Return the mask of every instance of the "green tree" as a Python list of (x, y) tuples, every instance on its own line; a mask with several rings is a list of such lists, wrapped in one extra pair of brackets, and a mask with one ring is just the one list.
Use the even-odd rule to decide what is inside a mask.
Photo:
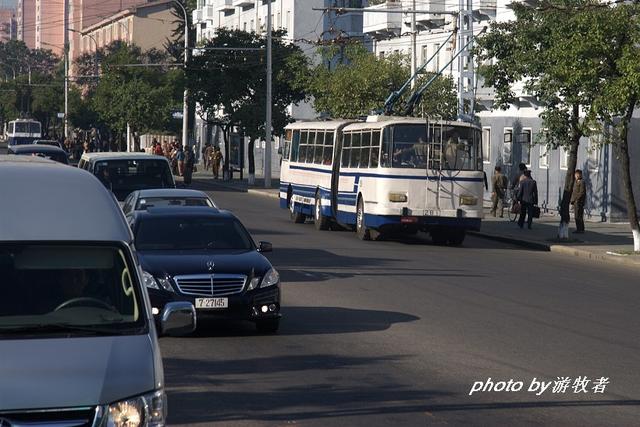
[[(265, 131), (266, 67), (265, 56), (266, 38), (260, 34), (224, 29), (218, 29), (215, 37), (204, 44), (202, 48), (226, 48), (231, 47), (257, 49), (262, 50), (205, 50), (191, 59), (187, 75), (187, 84), (192, 97), (200, 106), (200, 115), (207, 122), (218, 126), (223, 130), (226, 152), (229, 153), (229, 134), (235, 128), (239, 128), (250, 138), (249, 147), (249, 173), (251, 177), (255, 172), (255, 164), (253, 156), (254, 143)], [(273, 69), (272, 126), (275, 134), (279, 134), (290, 120), (287, 109), (289, 105), (298, 103), (305, 98), (303, 88), (295, 82), (298, 75), (308, 71), (307, 60), (298, 46), (282, 41), (285, 31), (273, 31), (274, 38), (272, 47)], [(225, 159), (225, 170), (229, 167), (228, 154)]]
[(171, 111), (179, 105), (179, 100), (175, 98), (175, 91), (176, 74), (181, 74), (181, 70), (171, 70), (165, 67), (147, 66), (134, 66), (130, 64), (156, 64), (159, 58), (157, 51), (143, 52), (137, 47), (119, 43), (110, 47), (108, 54), (104, 58), (101, 64), (100, 78), (92, 100), (92, 107), (97, 113), (99, 118), (121, 137), (129, 123), (133, 132), (140, 133), (152, 130), (163, 130), (168, 126), (171, 116)]
[(632, 182), (629, 147), (632, 142), (630, 130), (633, 113), (640, 101), (640, 64), (637, 59), (640, 55), (640, 29), (638, 25), (640, 18), (640, 4), (617, 4), (610, 7), (600, 7), (588, 12), (594, 31), (594, 36), (598, 42), (591, 52), (593, 63), (598, 65), (603, 71), (604, 77), (597, 88), (590, 119), (593, 127), (608, 136), (607, 141), (613, 144), (622, 176), (622, 185), (627, 207), (627, 213), (634, 241), (634, 251), (640, 251), (640, 227)]
[[(379, 58), (360, 45), (350, 45), (345, 50), (346, 62), (329, 69), (323, 64), (317, 65), (313, 71), (308, 75), (306, 83), (309, 93), (313, 96), (315, 109), (336, 118), (355, 118), (382, 109), (385, 101), (393, 90), (397, 90), (410, 78), (410, 68), (405, 57), (397, 54)], [(416, 115), (438, 116), (449, 119), (455, 117), (457, 108), (457, 98), (454, 84), (450, 77), (438, 77), (426, 90), (421, 101), (414, 110)], [(418, 78), (417, 87), (426, 82), (435, 74), (426, 72)], [(397, 105), (400, 108), (410, 95), (409, 90), (402, 98), (398, 100)], [(332, 48), (323, 54), (329, 58), (335, 54)]]
[(537, 9), (517, 2), (512, 5), (516, 17), (514, 21), (492, 23), (489, 32), (477, 39), (477, 53), (480, 61), (494, 59), (492, 65), (485, 66), (480, 70), (486, 80), (485, 85), (495, 87), (497, 106), (506, 108), (516, 98), (512, 88), (519, 83), (523, 83), (525, 92), (537, 98), (545, 107), (540, 116), (547, 131), (540, 142), (555, 147), (562, 146), (570, 152), (560, 208), (561, 219), (558, 234), (560, 238), (568, 238), (569, 210), (580, 139), (593, 131), (583, 112), (588, 116), (604, 72), (593, 55), (600, 41), (592, 16), (600, 8), (598, 0), (550, 0), (543, 3)]

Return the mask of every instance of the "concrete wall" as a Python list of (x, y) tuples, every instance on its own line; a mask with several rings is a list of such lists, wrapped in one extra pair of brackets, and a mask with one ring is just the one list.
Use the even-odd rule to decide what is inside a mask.
[(174, 23), (175, 19), (171, 12), (172, 8), (171, 4), (163, 4), (151, 7), (147, 7), (139, 10), (133, 20), (132, 39), (134, 44), (145, 50), (153, 48), (163, 50), (167, 39), (172, 37), (172, 33), (177, 24)]

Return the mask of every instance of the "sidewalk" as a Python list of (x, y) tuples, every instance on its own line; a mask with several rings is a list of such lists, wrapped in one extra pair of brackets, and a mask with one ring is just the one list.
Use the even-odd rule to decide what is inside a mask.
[(633, 246), (633, 240), (628, 224), (616, 224), (600, 222), (585, 222), (586, 233), (582, 234), (573, 234), (575, 223), (570, 223), (570, 239), (566, 241), (557, 240), (559, 217), (554, 215), (544, 216), (534, 221), (532, 230), (520, 229), (516, 222), (511, 222), (506, 218), (496, 218), (490, 215), (488, 209), (486, 209), (481, 231), (471, 233), (477, 236), (539, 250), (543, 250), (576, 256), (592, 260), (614, 263), (640, 268), (640, 255), (632, 254)]
[[(192, 188), (204, 191), (226, 191), (245, 192), (275, 199), (279, 199), (279, 179), (275, 178), (271, 180), (271, 188), (264, 188), (264, 178), (256, 178), (255, 185), (249, 187), (247, 178), (242, 180), (237, 179), (226, 181), (219, 179), (214, 179), (211, 171), (199, 171), (193, 174)], [(181, 186), (183, 182), (183, 177), (175, 176), (176, 183)]]

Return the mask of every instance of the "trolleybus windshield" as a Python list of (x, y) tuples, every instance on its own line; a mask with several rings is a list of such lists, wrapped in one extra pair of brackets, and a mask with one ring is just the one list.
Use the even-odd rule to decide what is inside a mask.
[(479, 133), (476, 129), (469, 127), (446, 125), (438, 125), (429, 128), (429, 135), (427, 135), (427, 126), (408, 124), (406, 125), (394, 125), (392, 131), (392, 144), (383, 144), (391, 154), (391, 167), (398, 168), (424, 168), (450, 170), (478, 170), (478, 146), (480, 139)]

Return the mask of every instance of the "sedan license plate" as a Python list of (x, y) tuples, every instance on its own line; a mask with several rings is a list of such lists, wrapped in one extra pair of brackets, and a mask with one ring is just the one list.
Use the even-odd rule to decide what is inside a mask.
[(228, 298), (196, 298), (195, 303), (195, 307), (198, 309), (215, 309), (228, 308)]

